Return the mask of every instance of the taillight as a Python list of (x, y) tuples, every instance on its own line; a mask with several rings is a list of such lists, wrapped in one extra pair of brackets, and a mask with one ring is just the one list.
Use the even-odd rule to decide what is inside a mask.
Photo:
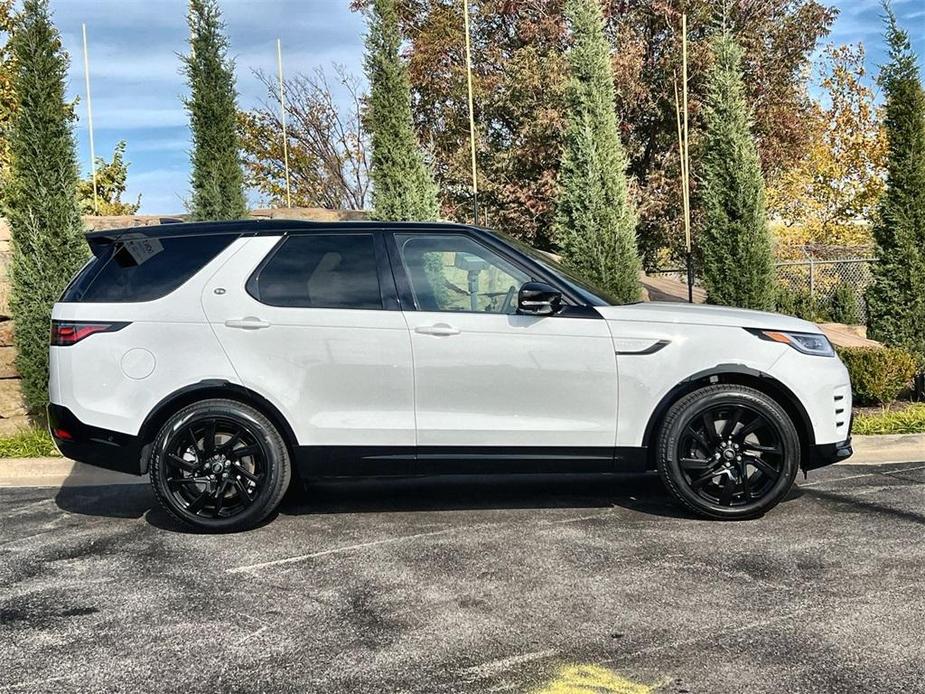
[(52, 323), (50, 344), (54, 346), (70, 346), (96, 333), (109, 332), (115, 332), (127, 326), (129, 322), (75, 322), (54, 320)]

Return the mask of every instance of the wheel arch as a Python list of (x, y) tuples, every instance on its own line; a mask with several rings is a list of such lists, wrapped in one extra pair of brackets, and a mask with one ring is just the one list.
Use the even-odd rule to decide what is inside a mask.
[(281, 434), (289, 450), (290, 460), (299, 446), (293, 430), (288, 421), (276, 406), (263, 396), (249, 388), (220, 379), (209, 379), (183, 387), (168, 395), (158, 402), (142, 423), (138, 436), (141, 446), (141, 474), (146, 474), (150, 449), (158, 432), (166, 421), (175, 413), (186, 406), (205, 399), (217, 398), (234, 400), (257, 409), (275, 425)]
[(671, 389), (659, 402), (649, 420), (644, 433), (643, 444), (648, 452), (647, 469), (656, 469), (656, 449), (655, 440), (662, 422), (670, 407), (682, 397), (703, 387), (719, 383), (735, 384), (751, 387), (770, 397), (783, 407), (793, 422), (800, 438), (801, 450), (801, 465), (808, 460), (815, 442), (815, 435), (811, 420), (807, 411), (793, 391), (779, 380), (764, 372), (741, 364), (722, 364), (696, 373), (688, 377)]

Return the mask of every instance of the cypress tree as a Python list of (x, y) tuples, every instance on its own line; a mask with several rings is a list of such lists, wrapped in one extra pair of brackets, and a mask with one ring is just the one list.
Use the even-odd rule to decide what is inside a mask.
[(62, 49), (60, 35), (51, 21), (47, 0), (25, 0), (10, 47), (13, 63), (12, 88), (17, 101), (9, 129), (10, 169), (3, 201), (12, 236), (11, 305), (15, 328), (16, 364), (22, 379), (22, 389), (27, 406), (33, 414), (40, 414), (47, 401), (49, 327), (52, 305), (88, 256), (77, 200), (78, 167), (71, 124), (72, 111), (65, 99), (65, 85), (69, 61)]
[(925, 359), (925, 95), (907, 33), (899, 27), (890, 6), (885, 4), (890, 63), (881, 70), (880, 81), (885, 97), (885, 126), (888, 138), (887, 189), (881, 200), (878, 218), (872, 229), (878, 250), (878, 262), (873, 265), (874, 282), (868, 292), (869, 329), (871, 338), (909, 349)]
[(422, 221), (437, 219), (439, 212), (438, 195), (432, 172), (425, 162), (413, 128), (410, 87), (407, 71), (399, 56), (400, 38), (397, 10), (394, 0), (372, 0), (369, 11), (365, 63), (370, 90), (366, 123), (371, 135), (372, 154), (371, 159), (372, 198), (375, 215), (380, 219), (393, 221), (412, 220)]
[(225, 220), (245, 217), (247, 212), (242, 168), (236, 123), (237, 114), (234, 63), (227, 56), (228, 44), (217, 0), (190, 0), (188, 19), (190, 31), (190, 54), (182, 58), (191, 94), (184, 102), (189, 114), (192, 133), (191, 217), (196, 220)]
[(708, 75), (704, 119), (705, 129), (700, 153), (701, 189), (699, 200), (703, 224), (698, 235), (698, 248), (703, 280), (710, 303), (769, 310), (774, 308), (774, 270), (771, 239), (766, 220), (764, 182), (744, 90), (741, 67), (742, 50), (729, 33), (722, 33), (714, 42), (714, 65)]
[(627, 303), (638, 300), (640, 294), (639, 277), (641, 266), (637, 250), (635, 230), (636, 214), (628, 195), (626, 171), (628, 161), (619, 136), (609, 43), (605, 37), (602, 11), (598, 0), (568, 0), (565, 5), (565, 13), (572, 31), (573, 42), (569, 55), (570, 78), (567, 87), (568, 120), (560, 169), (555, 229), (555, 238), (560, 247), (565, 262), (610, 292), (616, 300)]

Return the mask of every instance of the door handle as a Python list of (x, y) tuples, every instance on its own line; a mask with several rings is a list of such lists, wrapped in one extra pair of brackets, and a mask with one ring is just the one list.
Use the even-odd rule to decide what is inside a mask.
[(460, 334), (460, 330), (446, 323), (439, 323), (434, 325), (414, 327), (415, 332), (420, 334), (438, 336), (450, 336)]
[(256, 317), (249, 316), (241, 319), (234, 319), (226, 320), (224, 324), (227, 327), (249, 330), (253, 330), (270, 327), (271, 324)]

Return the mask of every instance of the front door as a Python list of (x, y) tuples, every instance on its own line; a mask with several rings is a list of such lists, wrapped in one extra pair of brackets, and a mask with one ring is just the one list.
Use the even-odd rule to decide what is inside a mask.
[(410, 289), (414, 306), (403, 306), (411, 338), (414, 362), (414, 386), (419, 472), (457, 470), (494, 472), (521, 468), (583, 471), (611, 469), (617, 416), (617, 378), (614, 348), (605, 320), (587, 312), (584, 317), (517, 315), (518, 287), (532, 278), (528, 270), (464, 233), (419, 233), (394, 233), (393, 269), (402, 285)]

